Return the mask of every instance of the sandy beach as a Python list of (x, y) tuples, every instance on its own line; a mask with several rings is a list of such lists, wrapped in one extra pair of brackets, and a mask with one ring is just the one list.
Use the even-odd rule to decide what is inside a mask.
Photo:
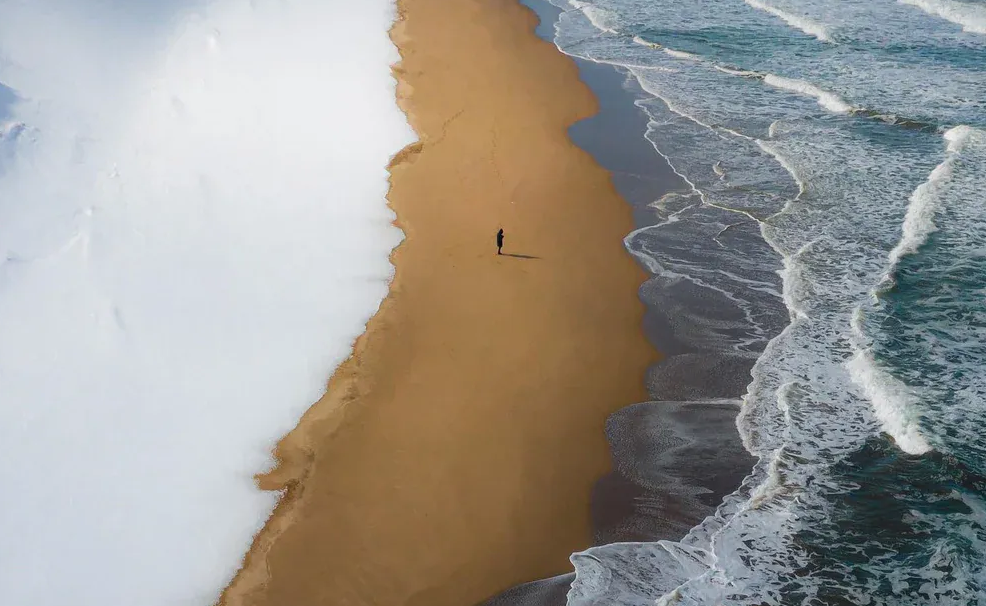
[[(630, 209), (615, 191), (609, 175), (566, 137), (567, 126), (594, 113), (597, 104), (571, 61), (534, 34), (537, 16), (512, 0), (472, 0), (456, 3), (404, 0), (392, 36), (404, 59), (395, 68), (399, 102), (421, 140), (394, 157), (389, 199), (407, 239), (391, 255), (396, 271), (389, 296), (329, 383), (327, 393), (277, 447), (279, 467), (259, 480), (263, 489), (287, 491), (221, 601), (227, 605), (472, 605), (515, 584), (569, 571), (568, 555), (592, 544), (589, 497), (595, 481), (610, 469), (604, 426), (608, 414), (647, 397), (642, 379), (657, 356), (641, 333), (643, 306), (635, 294), (645, 277), (622, 247), (622, 237), (633, 228)], [(505, 256), (497, 256), (493, 237), (500, 226), (506, 231)]]

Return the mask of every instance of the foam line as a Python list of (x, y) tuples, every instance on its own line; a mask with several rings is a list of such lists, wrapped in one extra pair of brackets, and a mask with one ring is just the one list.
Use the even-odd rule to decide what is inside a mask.
[(963, 31), (978, 34), (986, 34), (986, 7), (950, 0), (898, 0), (903, 4), (917, 7), (929, 14), (939, 17), (962, 27)]
[(815, 98), (820, 106), (833, 113), (847, 114), (853, 111), (853, 107), (836, 94), (823, 90), (812, 84), (802, 80), (787, 78), (768, 73), (764, 78), (765, 83), (776, 88), (796, 93), (800, 95)]
[(822, 24), (808, 18), (798, 15), (793, 14), (759, 0), (744, 0), (749, 6), (768, 13), (779, 18), (787, 24), (821, 41), (828, 42), (832, 42), (831, 36), (827, 28)]
[(915, 189), (910, 198), (902, 227), (902, 237), (889, 254), (890, 267), (888, 277), (892, 275), (901, 258), (914, 253), (925, 243), (930, 235), (937, 229), (934, 218), (942, 202), (942, 190), (948, 183), (952, 176), (952, 166), (966, 145), (978, 141), (986, 141), (986, 132), (964, 125), (950, 128), (944, 135), (947, 158), (932, 171), (927, 180)]

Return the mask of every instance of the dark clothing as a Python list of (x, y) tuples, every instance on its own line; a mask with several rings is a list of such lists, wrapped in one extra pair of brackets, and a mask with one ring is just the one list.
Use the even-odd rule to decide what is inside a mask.
[(496, 237), (496, 241), (498, 250), (498, 254), (501, 254), (501, 250), (503, 245), (504, 237), (504, 233), (501, 228), (497, 233)]

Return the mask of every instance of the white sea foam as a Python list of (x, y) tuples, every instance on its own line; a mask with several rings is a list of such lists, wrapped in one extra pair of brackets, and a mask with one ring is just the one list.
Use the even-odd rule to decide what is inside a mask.
[(776, 88), (785, 90), (809, 97), (815, 98), (820, 106), (834, 113), (850, 113), (854, 108), (837, 95), (821, 89), (810, 83), (800, 80), (787, 78), (768, 73), (764, 78), (765, 83)]
[[(711, 524), (708, 520), (685, 538), (703, 535), (711, 567), (665, 594), (657, 603), (755, 604), (792, 593), (818, 597), (823, 586), (847, 587), (845, 599), (858, 603), (887, 601), (884, 587), (859, 584), (858, 577), (832, 581), (811, 575), (793, 580), (792, 570), (804, 569), (803, 530), (832, 534), (814, 546), (832, 544), (836, 550), (857, 545), (844, 543), (843, 525), (833, 524), (832, 495), (850, 493), (855, 488), (832, 464), (860, 451), (876, 432), (888, 432), (906, 452), (949, 451), (949, 443), (975, 444), (975, 421), (981, 411), (981, 386), (970, 379), (966, 391), (948, 402), (947, 423), (935, 388), (919, 380), (927, 369), (899, 367), (889, 354), (886, 362), (855, 325), (855, 334), (846, 335), (851, 314), (880, 280), (914, 185), (906, 178), (920, 165), (925, 172), (941, 159), (927, 163), (924, 137), (936, 124), (966, 122), (967, 104), (955, 100), (978, 99), (975, 79), (953, 79), (951, 68), (939, 61), (902, 68), (824, 53), (824, 45), (811, 46), (825, 55), (773, 54), (789, 76), (825, 72), (825, 79), (800, 76), (815, 83), (773, 78), (767, 83), (818, 103), (835, 114), (856, 114), (848, 101), (916, 119), (892, 119), (914, 132), (900, 131), (902, 138), (874, 141), (854, 120), (814, 119), (805, 102), (770, 103), (778, 93), (721, 73), (748, 79), (768, 78), (736, 67), (747, 62), (717, 67), (706, 51), (720, 40), (686, 47), (706, 58), (700, 66), (602, 36), (583, 45), (583, 29), (568, 33), (576, 53), (619, 65), (622, 52), (638, 61), (680, 67), (679, 77), (666, 77), (634, 69), (645, 90), (666, 103), (639, 103), (651, 116), (648, 139), (703, 200), (698, 212), (684, 211), (660, 239), (641, 237), (633, 242), (642, 258), (651, 258), (663, 278), (698, 274), (701, 265), (718, 271), (738, 261), (710, 262), (705, 257), (691, 268), (666, 244), (677, 234), (690, 256), (709, 250), (690, 227), (708, 220), (708, 207), (735, 207), (736, 191), (722, 191), (714, 162), (722, 159), (730, 182), (770, 184), (762, 190), (784, 191), (785, 208), (761, 223), (763, 236), (784, 259), (784, 298), (793, 322), (768, 345), (752, 372), (754, 380), (737, 423), (746, 449), (762, 457), (746, 487), (728, 497)], [(586, 559), (584, 587), (608, 574), (583, 603), (653, 604), (655, 590), (665, 591), (668, 571), (657, 544), (649, 560), (631, 554), (648, 552), (632, 543), (616, 547), (596, 561)], [(872, 12), (867, 3), (845, 5), (838, 15), (816, 2), (804, 10), (847, 23), (846, 36), (895, 40), (926, 49), (928, 33), (935, 37), (953, 28), (903, 8)], [(951, 150), (963, 150), (945, 192), (949, 212), (936, 216), (944, 237), (952, 225), (965, 225), (973, 242), (980, 235), (979, 148), (970, 148), (976, 135), (963, 129), (945, 134)], [(736, 25), (734, 12), (717, 15), (711, 3), (615, 2), (607, 5), (629, 9), (624, 21), (674, 34)], [(975, 361), (978, 339), (973, 316), (958, 326), (942, 321), (927, 327), (930, 342), (943, 356), (952, 352), (941, 344), (947, 326), (963, 345), (963, 357)], [(861, 567), (875, 580), (900, 571), (901, 586), (916, 588), (913, 566), (898, 566), (899, 559), (874, 560)], [(771, 153), (796, 180), (802, 195), (773, 188), (784, 180), (756, 151)], [(926, 603), (971, 593), (921, 585), (922, 596), (900, 603)], [(947, 581), (971, 559), (929, 566), (929, 582)], [(741, 133), (757, 134), (770, 123), (758, 150), (741, 150), (747, 141), (729, 136), (725, 124)], [(970, 255), (961, 246), (954, 250), (958, 269), (978, 267), (964, 257), (982, 255), (981, 245)], [(744, 24), (768, 18), (752, 10), (743, 11)], [(788, 51), (798, 34), (779, 36)], [(762, 0), (783, 7), (796, 5), (783, 0)], [(897, 27), (916, 17), (916, 28)], [(759, 53), (742, 55), (756, 65)], [(865, 173), (864, 181), (847, 173)]]
[(980, 34), (986, 34), (986, 6), (948, 0), (898, 0), (903, 4), (914, 6), (926, 12), (961, 26), (965, 32)]
[[(935, 216), (944, 201), (955, 195), (948, 192), (955, 164), (967, 146), (986, 143), (986, 132), (962, 124), (945, 132), (943, 136), (946, 142), (946, 159), (933, 170), (926, 181), (916, 188), (910, 197), (902, 228), (901, 238), (888, 255), (889, 267), (879, 288), (893, 281), (893, 275), (902, 257), (914, 254), (926, 243), (929, 236), (936, 231)], [(881, 369), (868, 348), (861, 348), (849, 365), (853, 380), (863, 388), (884, 428), (905, 451), (917, 454), (931, 449), (908, 416), (919, 404), (917, 396), (907, 386)], [(862, 340), (861, 311), (857, 309), (853, 327), (857, 340)]]
[(889, 254), (891, 271), (903, 256), (915, 253), (927, 240), (928, 236), (937, 229), (933, 219), (940, 203), (940, 190), (943, 182), (951, 176), (951, 160), (947, 160), (934, 169), (927, 180), (915, 189), (910, 198), (910, 203), (906, 212), (902, 227), (902, 237)]
[(910, 454), (920, 455), (932, 450), (931, 446), (921, 433), (915, 415), (920, 403), (919, 398), (915, 391), (885, 370), (881, 366), (874, 356), (863, 326), (864, 314), (861, 306), (853, 310), (850, 322), (854, 354), (845, 364), (852, 382), (860, 388), (865, 396), (871, 403), (875, 417), (885, 432), (892, 437), (900, 449)]
[[(753, 490), (745, 506), (748, 509), (755, 509), (762, 506), (787, 490), (785, 484), (784, 479), (780, 470), (780, 457), (782, 450), (779, 448), (769, 456), (769, 462), (766, 479)], [(785, 416), (789, 418), (789, 411), (784, 410)]]
[(910, 388), (881, 368), (867, 348), (860, 351), (846, 364), (852, 379), (862, 390), (873, 406), (874, 412), (884, 431), (892, 437), (900, 449), (908, 453), (918, 455), (931, 451), (931, 446), (923, 436), (913, 416), (919, 400)]
[(0, 172), (0, 481), (0, 604), (26, 606), (173, 606), (213, 604), (278, 497), (257, 490), (251, 476), (271, 465), (270, 449), (324, 389), (325, 381), (383, 298), (392, 271), (387, 255), (401, 237), (385, 204), (387, 160), (414, 137), (396, 106), (390, 66), (398, 57), (386, 34), (394, 15), (390, 0), (351, 3), (338, 0), (212, 0), (194, 14), (178, 12), (189, 3), (77, 2), (73, 0), (0, 1), (0, 79), (20, 97), (5, 120), (25, 123), (32, 135), (18, 138)]
[[(642, 46), (646, 46), (663, 52), (669, 56), (678, 59), (683, 59), (687, 61), (701, 61), (702, 57), (688, 52), (676, 50), (662, 45), (655, 42), (649, 42), (638, 36), (633, 36), (634, 43)], [(654, 66), (646, 66), (645, 69), (654, 69)], [(625, 67), (634, 67), (628, 65)]]
[[(798, 195), (787, 203), (789, 204), (796, 201), (807, 191), (808, 184), (804, 178), (787, 157), (776, 148), (776, 146), (762, 140), (755, 140), (758, 147), (773, 158), (792, 178), (798, 186)], [(769, 136), (773, 138), (776, 134), (775, 125), (779, 123), (776, 121), (769, 126)]]
[(757, 72), (745, 70), (742, 70), (724, 66), (717, 66), (719, 65), (713, 67), (720, 72), (735, 76), (746, 77), (762, 77), (762, 75)]
[(687, 60), (692, 61), (699, 61), (702, 59), (699, 56), (688, 52), (682, 51), (677, 50), (664, 47), (663, 51), (670, 56), (679, 59)]
[(604, 32), (614, 34), (618, 33), (618, 19), (616, 15), (604, 9), (579, 0), (569, 0), (569, 4), (574, 8), (582, 12), (594, 27)]
[(986, 142), (986, 132), (964, 125), (960, 125), (945, 132), (946, 150), (948, 157), (932, 171), (927, 180), (915, 189), (910, 198), (910, 202), (903, 222), (901, 238), (889, 254), (888, 280), (902, 257), (915, 253), (926, 242), (928, 237), (937, 229), (934, 219), (942, 201), (943, 194), (942, 190), (947, 186), (952, 174), (952, 167), (957, 157), (967, 145)]
[(759, 0), (744, 0), (748, 5), (759, 10), (766, 12), (779, 18), (789, 25), (797, 29), (822, 41), (828, 42), (832, 41), (829, 31), (824, 25), (806, 17), (793, 14)]
[[(663, 51), (663, 52), (672, 57), (692, 61), (701, 61), (702, 57), (688, 52), (672, 49), (657, 43), (650, 42), (636, 35), (632, 40), (636, 44)], [(653, 69), (653, 66), (645, 66), (648, 68)]]
[(716, 161), (712, 168), (714, 172), (719, 178), (721, 180), (726, 180), (726, 174), (725, 170), (722, 166), (722, 161)]
[(981, 146), (986, 145), (986, 131), (965, 125), (959, 125), (946, 131), (943, 136), (947, 143), (946, 150), (951, 153), (961, 153), (970, 145), (974, 145)]

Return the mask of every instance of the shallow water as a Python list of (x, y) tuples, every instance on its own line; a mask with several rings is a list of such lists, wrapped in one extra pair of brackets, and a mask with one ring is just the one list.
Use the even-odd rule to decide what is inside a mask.
[[(982, 2), (779, 0), (674, 3), (661, 0), (552, 1), (563, 10), (555, 26), (555, 43), (570, 55), (628, 70), (644, 89), (637, 104), (650, 118), (646, 136), (687, 185), (652, 202), (650, 222), (627, 238), (627, 247), (654, 275), (641, 294), (655, 308), (690, 302), (669, 311), (671, 334), (682, 352), (750, 360), (754, 365), (737, 424), (746, 447), (759, 460), (741, 487), (679, 542), (616, 544), (573, 555), (577, 572), (568, 603), (819, 604), (974, 604), (986, 601), (984, 443), (978, 434), (986, 417), (986, 387), (981, 381), (983, 325), (986, 134), (986, 42), (978, 20), (986, 6)], [(786, 308), (786, 328), (774, 311)]]

